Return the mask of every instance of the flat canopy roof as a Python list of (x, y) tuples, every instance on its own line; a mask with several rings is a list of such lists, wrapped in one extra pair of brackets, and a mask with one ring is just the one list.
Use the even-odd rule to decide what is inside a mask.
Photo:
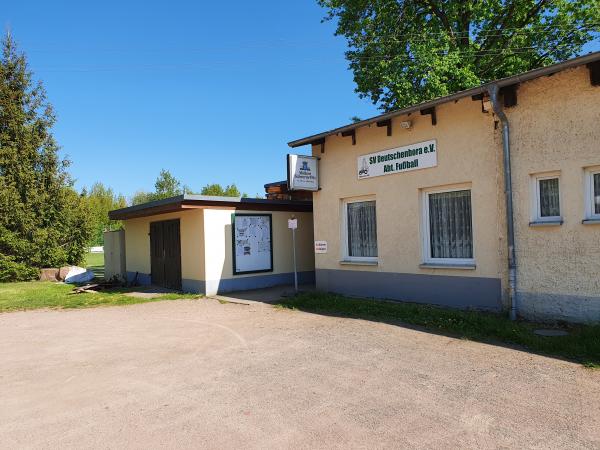
[(427, 109), (445, 103), (457, 100), (465, 97), (478, 95), (486, 93), (491, 85), (495, 84), (500, 88), (513, 85), (547, 75), (551, 75), (560, 71), (586, 64), (597, 63), (600, 61), (600, 51), (573, 58), (566, 61), (501, 79), (489, 82), (476, 87), (432, 100), (380, 115), (354, 123), (306, 137), (289, 142), (288, 145), (293, 148), (310, 144), (319, 144), (323, 142), (326, 137), (353, 130), (379, 122), (385, 121), (394, 117)]
[(209, 196), (190, 194), (185, 194), (177, 196), (155, 201), (145, 203), (125, 208), (114, 210), (109, 212), (109, 218), (113, 220), (123, 220), (193, 209), (222, 208), (240, 210), (275, 211), (306, 212), (312, 212), (312, 201), (307, 201), (275, 200), (234, 197)]

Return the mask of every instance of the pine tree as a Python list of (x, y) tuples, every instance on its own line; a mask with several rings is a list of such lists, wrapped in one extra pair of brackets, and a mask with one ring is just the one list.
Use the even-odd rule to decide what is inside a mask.
[(81, 263), (91, 231), (85, 204), (73, 188), (73, 183), (67, 171), (69, 161), (60, 157), (59, 148), (50, 130), (56, 121), (51, 105), (47, 102), (45, 90), (40, 82), (35, 83), (24, 54), (19, 52), (11, 35), (7, 34), (2, 43), (2, 54), (0, 58), (0, 281), (35, 278), (38, 268)]

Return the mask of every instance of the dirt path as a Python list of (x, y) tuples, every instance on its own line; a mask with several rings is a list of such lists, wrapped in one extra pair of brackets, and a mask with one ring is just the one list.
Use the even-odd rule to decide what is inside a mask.
[(450, 338), (393, 325), (275, 309), (265, 304), (223, 304), (211, 299), (194, 301), (171, 301), (119, 307), (66, 311), (37, 311), (0, 314), (0, 446), (4, 448), (232, 448), (312, 448), (401, 447), (424, 448), (600, 448), (600, 373), (566, 362), (500, 347)]

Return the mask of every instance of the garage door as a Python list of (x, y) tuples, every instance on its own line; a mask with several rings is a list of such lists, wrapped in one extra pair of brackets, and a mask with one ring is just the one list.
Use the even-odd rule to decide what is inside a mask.
[(154, 222), (150, 223), (151, 268), (151, 275), (152, 283), (155, 285), (177, 290), (181, 290), (181, 253), (180, 230), (180, 220), (173, 220)]

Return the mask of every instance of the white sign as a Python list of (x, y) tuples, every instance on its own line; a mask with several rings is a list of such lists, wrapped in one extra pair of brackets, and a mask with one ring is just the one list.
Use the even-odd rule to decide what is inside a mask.
[(435, 139), (406, 146), (400, 147), (360, 156), (357, 159), (357, 171), (358, 179), (362, 179), (410, 171), (437, 166), (437, 143)]
[(234, 214), (234, 274), (267, 271), (272, 271), (272, 253), (271, 230), (271, 215), (264, 214), (248, 215), (242, 215)]
[(288, 219), (288, 228), (291, 229), (297, 229), (298, 223), (297, 224), (297, 219)]
[(314, 246), (315, 244), (315, 253), (318, 254), (322, 254), (327, 253), (327, 241), (315, 241)]
[(296, 190), (317, 191), (319, 190), (318, 169), (318, 158), (310, 156), (296, 155), (288, 154), (288, 190)]

